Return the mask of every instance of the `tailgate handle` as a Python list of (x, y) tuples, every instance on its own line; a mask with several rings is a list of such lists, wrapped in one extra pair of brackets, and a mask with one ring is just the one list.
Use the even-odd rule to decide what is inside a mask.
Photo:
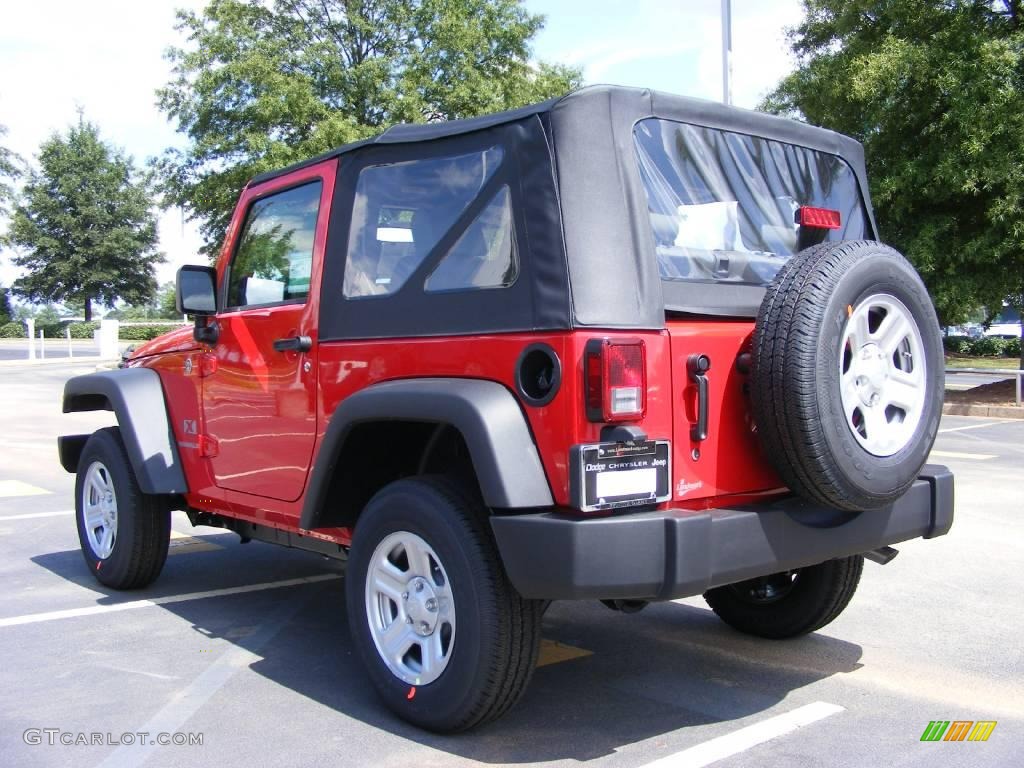
[(307, 352), (311, 350), (312, 346), (312, 339), (308, 336), (294, 336), (273, 340), (273, 346), (274, 350), (280, 352), (294, 351), (299, 352)]
[(702, 354), (691, 354), (687, 360), (687, 370), (689, 378), (697, 386), (697, 400), (696, 404), (697, 420), (691, 427), (690, 434), (691, 440), (697, 442), (704, 441), (708, 435), (708, 412), (709, 406), (708, 381), (706, 373), (710, 368), (711, 362), (709, 356)]

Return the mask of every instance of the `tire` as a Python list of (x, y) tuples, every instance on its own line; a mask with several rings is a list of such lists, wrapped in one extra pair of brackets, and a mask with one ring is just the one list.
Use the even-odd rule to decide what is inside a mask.
[(76, 517), (79, 540), (86, 564), (97, 580), (106, 586), (122, 590), (145, 587), (157, 578), (166, 560), (170, 535), (170, 509), (164, 498), (142, 493), (118, 428), (105, 428), (93, 433), (84, 446), (78, 463), (76, 481)]
[(855, 555), (804, 568), (712, 589), (704, 594), (705, 601), (723, 621), (740, 632), (769, 639), (783, 639), (810, 633), (830, 623), (846, 608), (858, 586), (863, 566), (863, 556)]
[[(374, 495), (357, 521), (346, 574), (347, 613), (354, 644), (371, 681), (387, 706), (403, 719), (431, 731), (456, 733), (500, 717), (522, 696), (535, 667), (539, 646), (543, 601), (522, 599), (507, 580), (486, 522), (486, 510), (445, 479), (420, 477), (393, 482)], [(435, 661), (425, 665), (426, 653)]]
[(751, 406), (765, 455), (791, 490), (815, 502), (850, 511), (877, 509), (895, 501), (912, 486), (933, 445), (942, 411), (944, 358), (937, 318), (924, 285), (911, 265), (895, 250), (871, 240), (820, 244), (795, 255), (782, 269), (766, 292), (755, 326), (751, 375)]

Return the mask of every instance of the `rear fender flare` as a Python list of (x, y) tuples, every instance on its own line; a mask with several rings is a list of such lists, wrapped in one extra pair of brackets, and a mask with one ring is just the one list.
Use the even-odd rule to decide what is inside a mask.
[(544, 469), (520, 405), (508, 389), (494, 381), (448, 378), (426, 378), (381, 382), (355, 393), (342, 402), (331, 417), (309, 481), (300, 523), (301, 528), (308, 530), (316, 527), (341, 452), (353, 427), (361, 423), (379, 421), (416, 421), (451, 425), (461, 434), (470, 453), (484, 502), (491, 508), (525, 508), (548, 507), (554, 504)]

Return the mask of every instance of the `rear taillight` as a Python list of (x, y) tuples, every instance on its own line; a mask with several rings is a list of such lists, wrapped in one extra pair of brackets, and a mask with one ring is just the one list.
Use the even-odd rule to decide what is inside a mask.
[(592, 339), (586, 344), (584, 368), (587, 419), (596, 422), (611, 422), (634, 421), (644, 418), (646, 403), (646, 372), (645, 347), (642, 340), (632, 339), (623, 340), (607, 339)]
[(838, 210), (829, 209), (806, 206), (803, 206), (798, 209), (797, 216), (797, 223), (801, 226), (819, 229), (841, 229), (841, 216)]

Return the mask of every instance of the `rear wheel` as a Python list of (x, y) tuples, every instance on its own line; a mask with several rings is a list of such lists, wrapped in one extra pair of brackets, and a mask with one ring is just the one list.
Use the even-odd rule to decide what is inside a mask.
[(346, 575), (347, 610), (353, 641), (377, 691), (389, 708), (405, 719), (428, 730), (451, 732), (467, 729), (499, 717), (520, 698), (531, 676), (539, 650), (542, 601), (522, 599), (507, 580), (486, 524), (484, 510), (448, 481), (426, 477), (396, 481), (374, 495), (357, 522)]
[(163, 498), (141, 492), (118, 428), (106, 428), (92, 434), (83, 448), (78, 465), (76, 483), (76, 519), (81, 548), (85, 562), (99, 582), (117, 589), (143, 588), (156, 579), (166, 560), (170, 534), (170, 509)]
[(857, 588), (863, 567), (863, 556), (857, 555), (829, 561), (817, 565), (757, 578), (713, 589), (704, 594), (705, 601), (720, 618), (735, 629), (750, 635), (774, 639), (788, 638), (812, 632), (830, 623), (845, 609)]

